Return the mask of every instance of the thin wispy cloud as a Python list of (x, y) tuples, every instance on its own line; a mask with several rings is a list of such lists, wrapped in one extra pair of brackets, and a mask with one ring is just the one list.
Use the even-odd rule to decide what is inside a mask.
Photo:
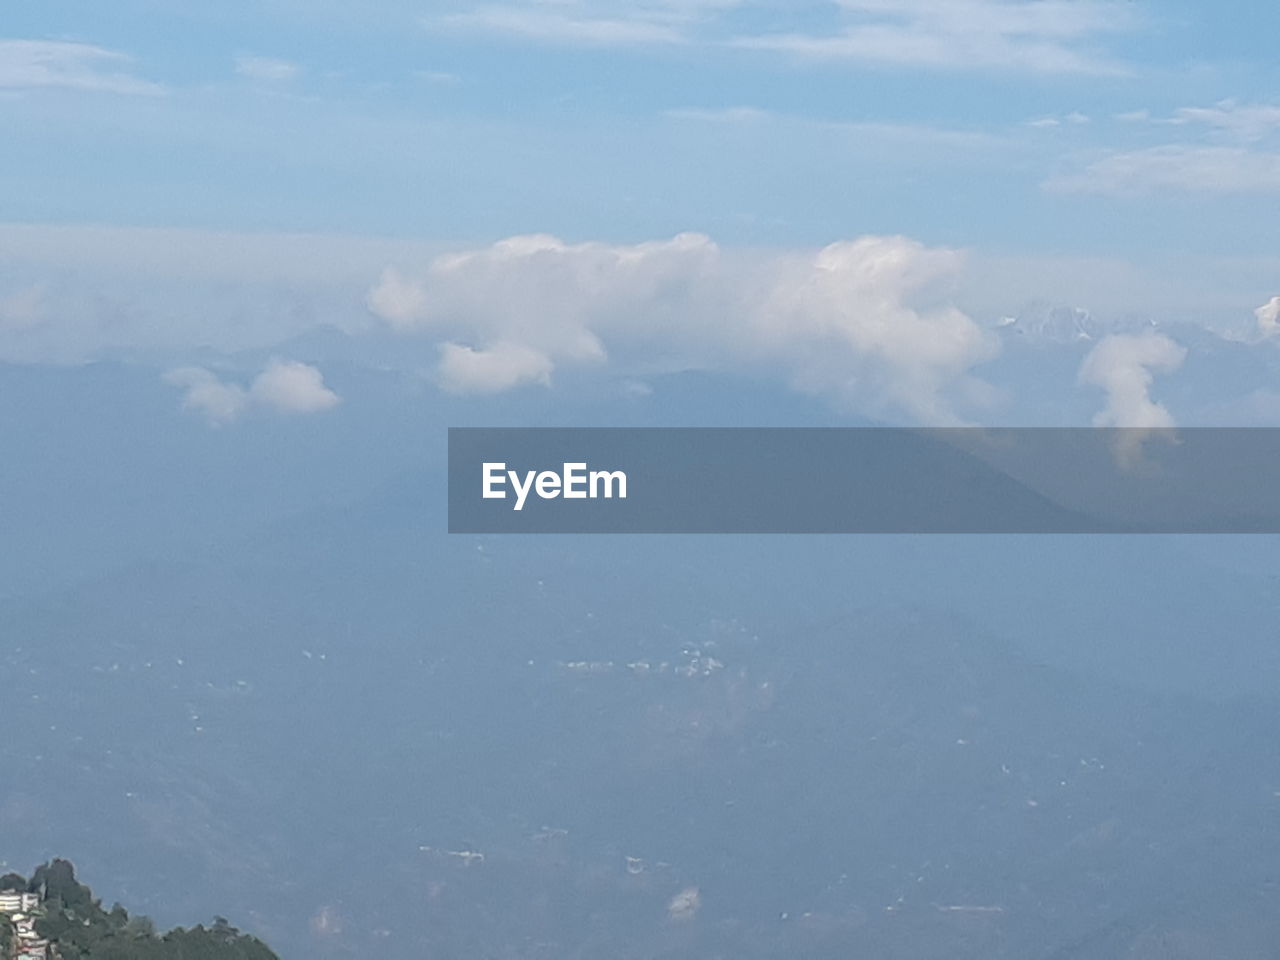
[(1280, 191), (1280, 104), (1246, 103), (1228, 99), (1206, 106), (1186, 106), (1160, 117), (1145, 109), (1118, 114), (1113, 118), (1131, 128), (1166, 131), (1175, 141), (1137, 149), (1115, 149), (1093, 159), (1074, 172), (1064, 172), (1046, 180), (1044, 186), (1057, 191), (1136, 196), (1167, 192), (1218, 194), (1272, 193)]
[(1166, 145), (1133, 151), (1114, 153), (1092, 162), (1079, 171), (1050, 178), (1044, 185), (1051, 191), (1101, 194), (1119, 196), (1139, 196), (1168, 191), (1191, 193), (1222, 194), (1280, 193), (1280, 153), (1237, 147), (1185, 145)]
[(611, 9), (611, 5), (569, 3), (563, 4), (535, 4), (484, 5), (477, 9), (427, 18), (423, 23), (429, 28), (440, 28), (508, 35), (541, 42), (589, 46), (632, 46), (681, 44), (688, 39), (684, 22), (668, 15), (661, 9), (639, 7), (632, 11)]
[(1185, 128), (1188, 136), (1203, 130), (1242, 142), (1256, 142), (1280, 132), (1280, 103), (1243, 103), (1234, 99), (1222, 99), (1208, 106), (1187, 106), (1178, 108), (1168, 115), (1158, 116), (1148, 109), (1134, 110), (1115, 114), (1114, 119), (1126, 123)]
[(1129, 67), (1097, 47), (1103, 37), (1135, 30), (1140, 23), (1132, 4), (1102, 0), (839, 0), (840, 26), (827, 33), (787, 33), (738, 37), (737, 46), (784, 52), (810, 58), (888, 65), (958, 69), (996, 69), (1052, 74), (1124, 74)]
[(526, 0), (459, 9), (426, 19), (427, 26), (516, 36), (535, 41), (594, 46), (634, 46), (700, 43), (766, 50), (811, 58), (933, 68), (996, 68), (1048, 73), (1120, 74), (1128, 71), (1124, 64), (1097, 47), (1103, 37), (1134, 30), (1140, 22), (1132, 4), (1114, 0), (835, 0), (813, 8), (834, 14), (835, 28), (816, 32), (767, 30), (742, 32), (736, 11), (746, 7), (786, 10), (784, 3), (737, 0), (654, 0), (629, 4), (615, 0)]
[(1027, 126), (1039, 129), (1051, 129), (1066, 126), (1084, 126), (1091, 123), (1091, 117), (1078, 111), (1074, 111), (1060, 116), (1054, 115), (1037, 117), (1025, 122)]
[(277, 58), (247, 55), (236, 56), (234, 67), (236, 74), (256, 82), (279, 83), (292, 81), (299, 77), (302, 71), (299, 65), (291, 61)]
[(456, 87), (462, 85), (463, 81), (462, 77), (454, 73), (443, 71), (415, 70), (412, 75), (417, 79), (428, 84), (439, 87)]
[(1200, 124), (1247, 142), (1258, 141), (1280, 131), (1280, 104), (1242, 104), (1232, 100), (1223, 100), (1209, 107), (1181, 107), (1167, 122), (1179, 124)]
[(1010, 142), (1007, 137), (976, 130), (956, 129), (920, 124), (861, 121), (830, 120), (775, 112), (748, 106), (737, 106), (717, 109), (695, 108), (677, 108), (664, 111), (663, 116), (672, 121), (756, 128), (779, 134), (786, 130), (853, 137), (863, 146), (872, 143), (895, 145), (908, 149), (929, 146), (957, 149), (983, 149), (992, 151), (1010, 147)]
[(124, 53), (89, 44), (76, 42), (8, 39), (0, 41), (0, 90), (65, 89), (129, 95), (154, 95), (162, 92), (162, 87), (139, 77), (132, 71), (132, 59)]

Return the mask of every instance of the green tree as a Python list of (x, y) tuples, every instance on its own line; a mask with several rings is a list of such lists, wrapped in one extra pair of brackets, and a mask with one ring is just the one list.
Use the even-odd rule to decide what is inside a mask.
[[(237, 930), (225, 917), (216, 917), (211, 927), (177, 928), (158, 936), (152, 922), (144, 916), (132, 916), (118, 903), (105, 912), (90, 889), (76, 880), (73, 867), (69, 861), (55, 860), (38, 868), (31, 881), (31, 888), (42, 895), (44, 913), (36, 920), (36, 930), (53, 942), (60, 960), (279, 960), (261, 940)], [(0, 939), (5, 935), (7, 925), (0, 925)]]
[(0, 877), (0, 892), (16, 892), (27, 891), (29, 887), (27, 879), (21, 875), (16, 873), (10, 872)]

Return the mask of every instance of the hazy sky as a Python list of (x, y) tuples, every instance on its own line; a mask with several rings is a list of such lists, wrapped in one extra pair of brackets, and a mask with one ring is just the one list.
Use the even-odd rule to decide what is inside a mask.
[[(828, 936), (889, 945), (915, 931), (963, 930), (973, 956), (995, 943), (1098, 950), (1188, 924), (1276, 943), (1264, 901), (1277, 861), (1274, 692), (1278, 689), (1275, 538), (469, 538), (444, 534), (446, 426), (951, 424), (1280, 425), (1280, 3), (1184, 0), (38, 0), (5, 4), (0, 30), (0, 653), (16, 731), (0, 756), (14, 786), (0, 804), (13, 867), (70, 854), (104, 896), (187, 924), (223, 911), (295, 956), (382, 955), (513, 955), (546, 935), (578, 955), (806, 954), (829, 909)], [(1153, 699), (1135, 689), (1207, 699), (1257, 696), (1257, 713)], [(668, 907), (703, 886), (706, 921), (674, 928)]]
[[(656, 372), (706, 367), (760, 374), (862, 414), (910, 422), (1017, 421), (1018, 392), (1041, 358), (1008, 365), (1011, 317), (1078, 351), (1111, 333), (1124, 336), (1055, 388), (1092, 395), (1098, 422), (1276, 422), (1276, 293), (1280, 291), (1280, 108), (1271, 40), (1280, 29), (1275, 5), (1093, 0), (838, 0), (831, 2), (544, 0), (337, 3), (295, 0), (198, 6), (161, 0), (122, 0), (105, 8), (53, 1), (8, 12), (0, 47), (0, 224), (0, 359), (58, 363), (116, 356), (190, 368), (189, 349), (269, 349), (324, 324), (356, 335), (408, 338), (427, 357), (414, 368), (442, 389), (460, 393), (554, 388), (567, 370), (603, 371), (642, 391)], [(1148, 382), (1196, 373), (1178, 324), (1229, 335), (1241, 371), (1235, 397), (1172, 411), (1147, 393)], [(251, 403), (206, 393), (202, 409), (226, 423)], [(318, 392), (291, 405), (319, 413), (333, 405)], [(252, 398), (258, 368), (232, 385)], [(168, 378), (191, 390), (190, 372)]]

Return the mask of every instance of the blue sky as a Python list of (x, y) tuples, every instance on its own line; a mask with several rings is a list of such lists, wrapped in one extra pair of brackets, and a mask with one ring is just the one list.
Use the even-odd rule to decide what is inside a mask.
[[(1279, 122), (1274, 111), (1244, 132), (1250, 115), (1272, 103), (1278, 74), (1265, 39), (1280, 29), (1280, 15), (1269, 5), (1143, 4), (1131, 2), (982, 2), (746, 3), (679, 0), (648, 4), (526, 1), (503, 4), (375, 3), (352, 11), (334, 3), (227, 4), (201, 14), (188, 4), (123, 2), (106, 10), (55, 2), (8, 13), (9, 36), (46, 45), (40, 50), (6, 47), (3, 108), (11, 138), (1, 171), (12, 184), (5, 219), (278, 230), (352, 231), (473, 240), (545, 230), (574, 239), (640, 240), (688, 229), (711, 233), (723, 241), (820, 243), (865, 231), (902, 231), (932, 242), (1080, 251), (1221, 250), (1243, 209), (1280, 189), (1276, 157), (1264, 148)], [(1232, 246), (1264, 253), (1276, 236), (1256, 229)], [(1197, 163), (1218, 178), (1195, 185)]]
[[(982, 330), (1029, 309), (1084, 309), (1105, 334), (1179, 323), (1259, 340), (1274, 329), (1253, 315), (1275, 295), (1280, 218), (1280, 74), (1269, 46), (1280, 25), (1274, 5), (1070, 0), (854, 0), (792, 3), (743, 0), (529, 0), (346, 4), (292, 0), (201, 8), (162, 0), (125, 0), (108, 8), (53, 2), (8, 11), (0, 47), (0, 175), (8, 186), (0, 208), (0, 302), (0, 358), (35, 360), (101, 357), (130, 347), (262, 347), (305, 330), (302, 313), (350, 332), (388, 333), (387, 317), (366, 308), (390, 266), (430, 288), (433, 254), (484, 249), (513, 235), (554, 235), (566, 249), (529, 255), (567, 265), (610, 247), (614, 274), (624, 249), (689, 233), (708, 237), (725, 258), (771, 250), (780, 276), (788, 259), (865, 236), (907, 237), (922, 250), (961, 251), (965, 264), (937, 269), (924, 286), (948, 280), (959, 308)], [(595, 346), (549, 347), (558, 337), (481, 294), (490, 283), (477, 273), (477, 289), (449, 294), (476, 320), (429, 344), (443, 356), (524, 356), (524, 376), (496, 382), (547, 387), (567, 364), (595, 363), (629, 379), (676, 353), (675, 366), (713, 367), (725, 344), (633, 346), (638, 330), (601, 334), (596, 318), (582, 321)], [(901, 377), (936, 332), (927, 318), (919, 340), (888, 347), (809, 315), (775, 321), (850, 343), (859, 381)], [(1008, 352), (995, 345), (935, 357), (924, 391), (947, 390)], [(797, 389), (826, 393), (841, 375), (798, 360), (777, 374)], [(549, 314), (581, 312), (590, 296), (582, 279), (565, 281)], [(888, 405), (910, 420), (939, 410), (935, 398)], [(67, 320), (109, 300), (127, 320)], [(765, 335), (733, 365), (760, 365), (771, 340)], [(871, 299), (908, 302), (920, 277), (903, 287)], [(438, 317), (388, 324), (400, 333), (445, 322)], [(33, 246), (32, 229), (64, 231)], [(611, 298), (641, 296), (620, 280)], [(99, 335), (133, 325), (150, 333)], [(249, 339), (219, 334), (252, 327)]]
[[(1062, 681), (1082, 725), (1049, 738), (971, 743), (954, 725), (1028, 735), (1020, 676), (1003, 653), (966, 661), (997, 683), (957, 686), (931, 667), (903, 786), (948, 805), (894, 808), (893, 779), (868, 823), (882, 814), (911, 834), (852, 837), (849, 873), (873, 879), (851, 900), (824, 833), (769, 829), (774, 801), (726, 814), (756, 757), (795, 789), (846, 810), (840, 783), (804, 787), (835, 755), (773, 748), (815, 733), (883, 728), (842, 682), (808, 702), (805, 673), (902, 680), (936, 648), (945, 665), (969, 639), (995, 637), (1035, 661), (1165, 692), (1228, 696), (1277, 689), (1273, 538), (504, 539), (444, 535), (446, 426), (1280, 425), (1280, 5), (1206, 0), (49, 0), (9, 3), (0, 18), (0, 601), (20, 737), (5, 756), (19, 790), (1, 804), (22, 868), (81, 843), (88, 877), (134, 908), (192, 923), (223, 907), (302, 957), (350, 945), (420, 957), (409, 936), (507, 933), (473, 912), (440, 924), (456, 900), (508, 903), (520, 875), (570, 850), (577, 866), (531, 899), (575, 924), (593, 908), (578, 895), (589, 887), (611, 901), (615, 877), (649, 885), (618, 931), (661, 923), (670, 895), (628, 871), (622, 853), (706, 882), (710, 924), (670, 930), (690, 950), (737, 914), (795, 927), (796, 943), (815, 943), (802, 915), (837, 896), (889, 924), (939, 929), (939, 904), (1002, 903), (1029, 938), (1061, 890), (1053, 927), (1075, 940), (1113, 909), (1124, 934), (1166, 914), (1162, 869), (1205, 880), (1177, 831), (1229, 825), (1238, 839), (1198, 917), (1233, 919), (1272, 871), (1275, 783), (1233, 712), (1133, 768), (1135, 745), (1167, 714), (1108, 686), (1102, 713)], [(712, 640), (741, 658), (693, 698), (582, 687), (626, 678), (620, 666)], [(433, 907), (423, 886), (421, 928), (382, 902), (387, 871), (427, 882), (442, 851), (488, 849), (496, 854)], [(961, 779), (992, 829), (957, 847), (947, 775)], [(1189, 769), (1255, 771), (1127, 814)], [(1064, 793), (1102, 756), (1126, 792)], [(1133, 850), (1095, 905), (1095, 862)], [(763, 728), (715, 719), (744, 716), (742, 695), (760, 686)], [(565, 665), (616, 660), (613, 678), (565, 675)], [(895, 625), (869, 648), (869, 674), (845, 642)], [(574, 830), (569, 848), (527, 838), (543, 825)], [(1090, 717), (1139, 718), (1099, 742)], [(697, 819), (658, 794), (709, 798)], [(1009, 823), (1060, 824), (1007, 844)], [(904, 716), (898, 688), (886, 685), (891, 723)], [(854, 608), (885, 608), (892, 618), (847, 619)]]

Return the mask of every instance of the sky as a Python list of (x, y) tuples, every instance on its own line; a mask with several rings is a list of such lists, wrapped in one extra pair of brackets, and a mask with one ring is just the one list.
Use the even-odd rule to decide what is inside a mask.
[[(581, 956), (598, 930), (645, 934), (615, 956), (796, 952), (771, 939), (787, 918), (858, 903), (868, 943), (909, 915), (936, 932), (942, 904), (1008, 904), (1008, 951), (1157, 933), (1189, 908), (1270, 945), (1276, 842), (1275, 696), (1277, 547), (1271, 537), (860, 538), (470, 537), (445, 534), (447, 426), (1280, 425), (1280, 4), (1190, 0), (153, 0), (8, 3), (0, 23), (0, 612), (17, 731), (0, 749), (14, 785), (0, 804), (11, 867), (71, 855), (103, 895), (179, 923), (221, 912), (295, 956), (466, 954), (512, 955), (540, 921)], [(668, 903), (704, 884), (706, 927), (671, 926)], [(406, 878), (421, 910), (386, 894), (387, 877)], [(480, 870), (452, 860), (474, 849), (491, 854)], [(584, 923), (581, 902), (612, 905)], [(571, 828), (565, 871), (554, 843)]]
[[(460, 394), (562, 389), (567, 374), (588, 371), (641, 393), (672, 370), (725, 370), (766, 378), (853, 415), (894, 422), (1033, 423), (1066, 396), (1090, 395), (1097, 424), (1280, 422), (1276, 351), (1280, 174), (1280, 78), (1268, 41), (1280, 26), (1274, 5), (1110, 0), (645, 0), (510, 0), (506, 2), (232, 2), (205, 9), (163, 0), (123, 0), (107, 9), (54, 1), (7, 13), (0, 62), (0, 360), (61, 364), (110, 359), (151, 363), (207, 423), (223, 427), (253, 408), (320, 415), (338, 404), (320, 370), (289, 380), (287, 403), (255, 384), (293, 362), (287, 344), (321, 328), (398, 344), (435, 389)], [(1242, 372), (1173, 410), (1150, 390), (1196, 373), (1200, 332)], [(197, 354), (275, 348), (280, 356), (223, 384)], [(1023, 355), (1014, 333), (1045, 337), (1074, 354), (1047, 389), (1043, 354)]]

